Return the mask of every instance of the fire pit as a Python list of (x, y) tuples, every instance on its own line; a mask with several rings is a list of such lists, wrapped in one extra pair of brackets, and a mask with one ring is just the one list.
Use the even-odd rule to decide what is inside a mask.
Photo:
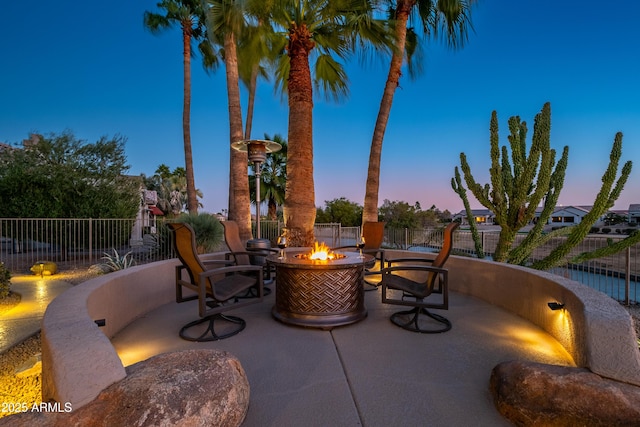
[(362, 282), (364, 266), (374, 261), (372, 256), (366, 255), (361, 259), (358, 252), (338, 252), (328, 256), (327, 259), (313, 259), (309, 249), (288, 250), (282, 260), (275, 254), (267, 257), (267, 261), (276, 267), (276, 303), (272, 310), (272, 315), (281, 322), (294, 325), (327, 329), (357, 322), (366, 317), (367, 312), (364, 306), (364, 293)]

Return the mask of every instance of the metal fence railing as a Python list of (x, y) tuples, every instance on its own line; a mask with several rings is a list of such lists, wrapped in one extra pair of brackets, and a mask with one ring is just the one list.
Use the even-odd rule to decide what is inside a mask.
[[(128, 253), (140, 264), (174, 257), (168, 232), (162, 219), (152, 223), (129, 219), (44, 219), (0, 218), (0, 260), (12, 273), (19, 274), (29, 273), (29, 269), (41, 261), (55, 261), (59, 270), (84, 268), (103, 262), (102, 257), (117, 251), (121, 256)], [(551, 272), (577, 281), (601, 291), (617, 300), (628, 304), (640, 302), (640, 243), (612, 256), (596, 259), (577, 265), (567, 265), (552, 269)], [(386, 228), (383, 247), (421, 252), (438, 252), (442, 244), (443, 228), (419, 229), (398, 229)], [(331, 247), (353, 245), (361, 227), (342, 227), (339, 223), (315, 224), (315, 238)], [(454, 233), (454, 254), (475, 256), (474, 242), (469, 231), (459, 230)], [(590, 251), (609, 245), (609, 240), (619, 239), (624, 236), (603, 236), (589, 235), (573, 250), (572, 254)], [(273, 245), (285, 224), (278, 221), (261, 221), (261, 237), (269, 239)], [(495, 252), (499, 231), (485, 231), (480, 233), (484, 252), (489, 256)], [(565, 237), (557, 237), (533, 252), (532, 259), (540, 259), (561, 243)], [(524, 238), (523, 234), (516, 237), (518, 241)]]
[(114, 256), (116, 251), (121, 257), (129, 252), (138, 264), (174, 257), (166, 228), (160, 226), (161, 222), (150, 224), (141, 220), (127, 219), (46, 219), (1, 218), (0, 223), (0, 261), (13, 273), (27, 273), (32, 266), (42, 261), (54, 261), (60, 269), (73, 269), (84, 268), (102, 262), (102, 257), (109, 255)]
[[(578, 264), (568, 264), (551, 269), (550, 272), (577, 281), (600, 291), (625, 304), (640, 303), (640, 243), (611, 256), (594, 259)], [(424, 229), (420, 230), (400, 229), (386, 229), (383, 247), (392, 248), (421, 252), (437, 252), (441, 247), (443, 239), (443, 229)], [(625, 236), (609, 236), (589, 235), (570, 252), (570, 256), (592, 251), (610, 245), (609, 241), (621, 239)], [(460, 255), (475, 256), (475, 245), (470, 231), (459, 230), (454, 233), (453, 253)], [(480, 233), (483, 251), (489, 259), (494, 253), (498, 242), (499, 231), (485, 231)], [(541, 259), (566, 240), (566, 237), (558, 237), (535, 249), (530, 261)], [(521, 242), (527, 234), (519, 234), (516, 238), (516, 243)]]

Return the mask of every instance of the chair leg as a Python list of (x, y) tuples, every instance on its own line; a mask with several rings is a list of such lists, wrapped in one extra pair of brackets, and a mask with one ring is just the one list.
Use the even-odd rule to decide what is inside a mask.
[[(252, 287), (247, 290), (245, 294), (235, 297), (239, 299), (256, 298), (259, 296), (259, 292), (257, 288), (256, 287)], [(265, 286), (263, 286), (263, 296), (267, 296), (271, 294), (271, 289)]]
[[(413, 332), (426, 333), (441, 333), (450, 330), (452, 326), (450, 321), (443, 316), (430, 312), (424, 308), (416, 307), (411, 310), (397, 312), (391, 315), (390, 319), (392, 323), (402, 328)], [(428, 329), (420, 328), (418, 323), (420, 314), (423, 314), (436, 321), (444, 325), (444, 327), (437, 329)], [(409, 321), (404, 321), (401, 317), (410, 316)]]
[[(225, 315), (221, 313), (217, 313), (194, 321), (187, 324), (180, 330), (179, 336), (186, 340), (196, 342), (203, 342), (221, 340), (235, 335), (242, 331), (246, 327), (246, 322), (241, 318), (234, 316)], [(238, 325), (228, 332), (218, 335), (215, 331), (215, 320), (221, 320)], [(201, 335), (194, 337), (187, 335), (187, 330), (195, 326), (205, 322), (209, 322), (205, 331)]]

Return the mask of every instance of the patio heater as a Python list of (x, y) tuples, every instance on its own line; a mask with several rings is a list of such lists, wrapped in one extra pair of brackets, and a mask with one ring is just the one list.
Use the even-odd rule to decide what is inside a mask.
[(232, 149), (242, 152), (247, 152), (249, 161), (253, 163), (256, 180), (256, 238), (247, 242), (247, 248), (259, 248), (270, 247), (268, 239), (261, 239), (260, 218), (260, 202), (261, 166), (266, 160), (266, 154), (276, 152), (281, 150), (282, 146), (274, 141), (266, 140), (241, 140), (231, 144)]

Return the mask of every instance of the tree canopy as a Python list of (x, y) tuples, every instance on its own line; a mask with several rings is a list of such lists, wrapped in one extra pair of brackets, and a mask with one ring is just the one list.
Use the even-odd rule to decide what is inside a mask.
[(340, 223), (344, 226), (348, 227), (353, 226), (359, 226), (361, 222), (362, 206), (354, 202), (348, 200), (344, 197), (325, 202), (325, 209), (317, 208), (316, 222), (321, 223)]
[(120, 135), (112, 138), (102, 137), (95, 143), (86, 143), (67, 131), (60, 134), (34, 135), (23, 143), (23, 148), (10, 148), (0, 151), (0, 217), (47, 218), (134, 218), (140, 202), (140, 178), (124, 175), (129, 168), (125, 155), (125, 138)]

